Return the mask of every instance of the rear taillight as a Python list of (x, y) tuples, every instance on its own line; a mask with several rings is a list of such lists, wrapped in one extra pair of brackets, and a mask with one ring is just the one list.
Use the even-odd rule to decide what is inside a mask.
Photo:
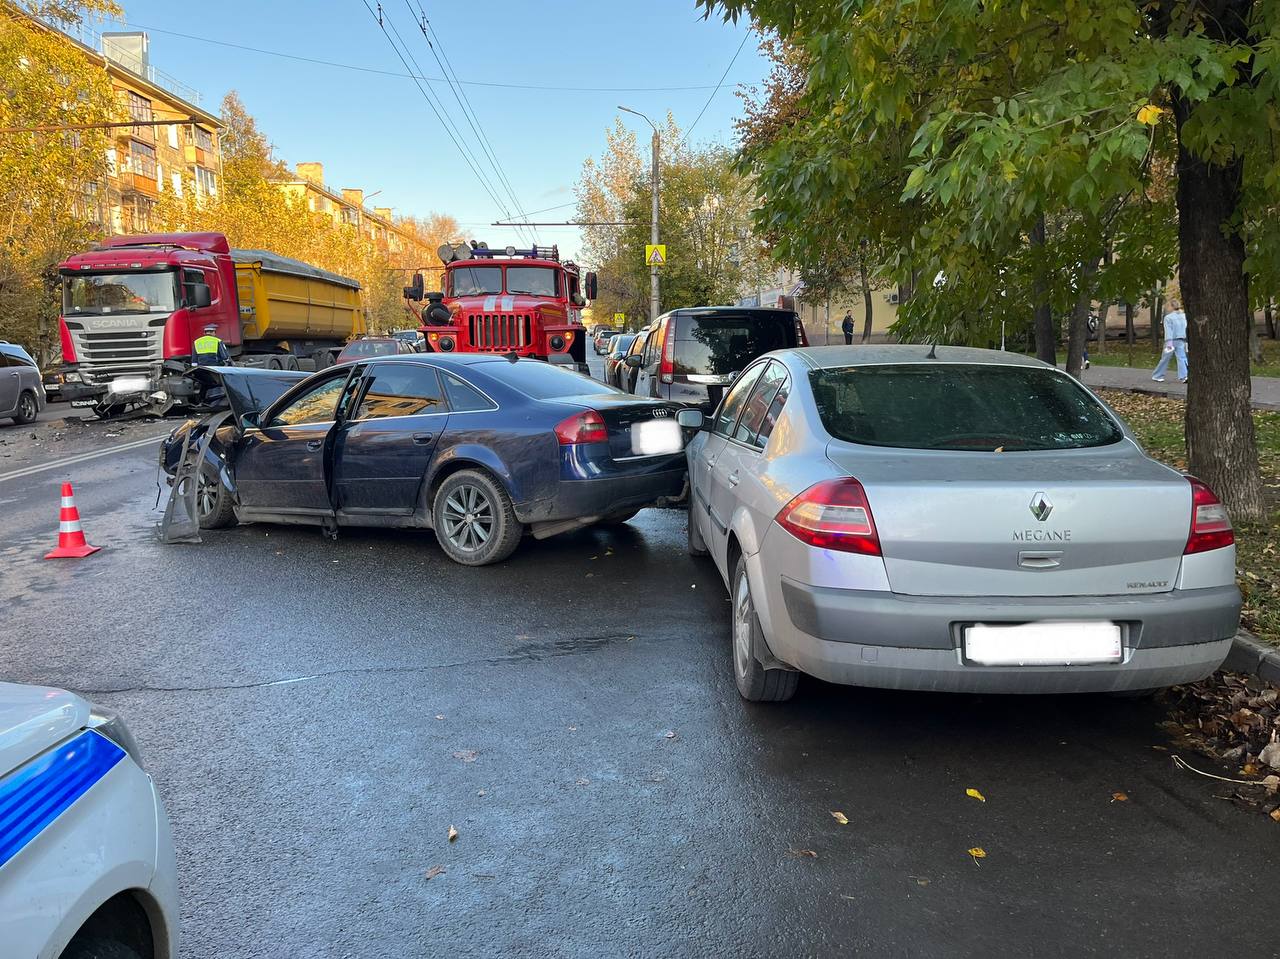
[(779, 525), (806, 544), (819, 548), (879, 556), (881, 549), (872, 513), (862, 485), (855, 478), (841, 478), (818, 483), (792, 499), (776, 518)]
[(805, 347), (809, 346), (806, 333), (802, 322), (797, 314), (795, 321), (797, 345), (800, 347)]
[(1208, 485), (1194, 477), (1188, 477), (1192, 490), (1192, 514), (1191, 527), (1183, 554), (1193, 554), (1233, 545), (1234, 533), (1227, 509)]
[(608, 442), (608, 431), (602, 416), (594, 410), (589, 410), (565, 419), (555, 426), (554, 431), (560, 445), (573, 445), (591, 443)]
[(59, 329), (63, 362), (69, 364), (74, 364), (78, 362), (78, 358), (73, 340), (66, 324), (65, 320), (60, 319)]
[(674, 377), (674, 347), (673, 322), (668, 322), (663, 327), (663, 341), (659, 373), (659, 378), (662, 383), (669, 384), (673, 383)]

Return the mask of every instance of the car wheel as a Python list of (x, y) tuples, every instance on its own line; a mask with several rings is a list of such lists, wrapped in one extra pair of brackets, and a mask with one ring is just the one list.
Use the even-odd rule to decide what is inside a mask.
[(704, 539), (697, 525), (697, 512), (700, 508), (695, 493), (691, 487), (689, 497), (687, 521), (687, 551), (691, 556), (704, 557), (708, 555), (708, 550)]
[(613, 525), (621, 525), (628, 522), (638, 514), (639, 509), (632, 509), (634, 510), (623, 511), (607, 516), (598, 521), (598, 525), (610, 526)]
[(61, 959), (144, 959), (138, 952), (117, 940), (98, 937), (87, 937), (76, 936), (61, 954)]
[(736, 684), (742, 698), (754, 702), (779, 702), (791, 699), (797, 688), (799, 675), (796, 671), (780, 669), (766, 669), (756, 657), (755, 650), (763, 645), (763, 636), (754, 608), (744, 557), (739, 557), (734, 571), (732, 596), (733, 612), (732, 621), (733, 661)]
[(438, 488), (432, 507), (434, 529), (441, 546), (449, 558), (463, 565), (478, 566), (499, 562), (510, 556), (520, 542), (523, 526), (517, 519), (509, 496), (489, 474), (476, 470), (463, 470), (448, 477)]
[(21, 394), (18, 403), (14, 422), (19, 425), (29, 424), (37, 418), (38, 410), (35, 395), (28, 391)]
[(196, 496), (197, 512), (200, 528), (205, 529), (219, 529), (235, 525), (237, 521), (234, 512), (234, 502), (232, 494), (225, 486), (211, 464), (204, 463), (199, 472)]

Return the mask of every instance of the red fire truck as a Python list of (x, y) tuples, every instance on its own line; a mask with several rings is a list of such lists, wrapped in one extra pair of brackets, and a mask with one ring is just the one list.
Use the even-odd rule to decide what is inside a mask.
[(440, 292), (424, 293), (421, 273), (415, 274), (413, 284), (403, 290), (408, 301), (427, 301), (420, 313), (427, 351), (510, 353), (570, 366), (583, 373), (589, 373), (586, 362), (587, 332), (582, 323), (582, 310), (596, 294), (596, 275), (590, 271), (582, 275), (576, 263), (561, 261), (557, 246), (546, 247), (490, 249), (485, 243), (442, 245), (437, 252), (445, 266)]

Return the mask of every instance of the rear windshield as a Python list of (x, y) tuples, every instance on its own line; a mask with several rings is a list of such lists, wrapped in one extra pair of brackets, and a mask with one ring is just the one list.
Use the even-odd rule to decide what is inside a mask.
[(521, 360), (513, 364), (506, 361), (483, 364), (483, 372), (534, 399), (550, 399), (574, 396), (595, 395), (622, 392), (610, 386), (586, 376), (539, 360)]
[(899, 448), (968, 451), (1056, 450), (1102, 446), (1120, 441), (1124, 435), (1109, 414), (1089, 392), (1064, 375), (1047, 369), (979, 364), (912, 364), (837, 368), (814, 371), (810, 376), (816, 404), (825, 428), (834, 438), (860, 444)]
[(727, 314), (696, 315), (676, 314), (676, 345), (674, 353), (674, 372), (678, 374), (728, 375), (740, 372), (753, 360), (770, 351), (796, 346), (795, 316), (789, 313), (769, 314)]

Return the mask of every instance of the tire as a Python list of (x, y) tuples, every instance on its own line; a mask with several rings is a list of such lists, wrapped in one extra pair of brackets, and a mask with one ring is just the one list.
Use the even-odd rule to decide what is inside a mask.
[(12, 420), (18, 425), (25, 425), (34, 421), (38, 414), (38, 406), (35, 395), (29, 391), (24, 391), (19, 398), (16, 413)]
[(699, 507), (695, 494), (691, 486), (689, 496), (687, 522), (687, 551), (691, 556), (704, 557), (708, 555), (708, 549), (704, 539), (697, 525), (696, 518)]
[(755, 656), (755, 651), (764, 645), (764, 639), (751, 595), (744, 557), (739, 557), (734, 571), (732, 595), (732, 655), (735, 680), (739, 693), (744, 699), (754, 702), (781, 702), (791, 699), (798, 687), (799, 673), (791, 670), (765, 668)]
[(226, 489), (212, 465), (206, 462), (201, 467), (198, 477), (198, 487), (196, 497), (196, 506), (199, 529), (221, 529), (235, 525), (237, 521), (234, 512), (234, 500), (232, 494)]
[(606, 526), (622, 525), (628, 522), (638, 514), (639, 509), (633, 509), (628, 511), (624, 511), (607, 516), (598, 521), (597, 525)]
[(61, 954), (60, 959), (144, 959), (139, 953), (117, 940), (93, 936), (83, 936), (77, 935)]
[(281, 359), (279, 356), (273, 355), (266, 360), (265, 367), (271, 370), (281, 370), (283, 367)]
[(330, 351), (324, 350), (317, 353), (313, 357), (316, 371), (327, 369), (334, 364), (334, 354)]
[(489, 473), (479, 470), (462, 470), (447, 477), (437, 490), (432, 506), (433, 527), (442, 548), (448, 557), (461, 565), (480, 566), (500, 562), (509, 557), (519, 544), (524, 526), (517, 520), (509, 495)]
[(283, 369), (290, 371), (299, 371), (299, 365), (297, 357), (292, 354), (286, 354), (283, 359)]

